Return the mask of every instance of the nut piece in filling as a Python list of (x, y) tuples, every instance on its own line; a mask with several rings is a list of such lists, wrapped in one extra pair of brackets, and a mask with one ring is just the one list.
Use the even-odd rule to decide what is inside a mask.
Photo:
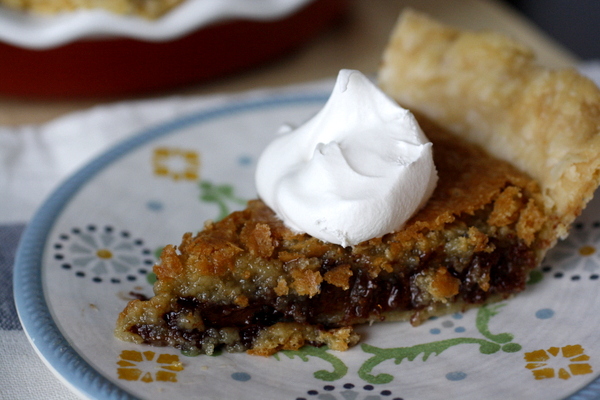
[(218, 348), (266, 356), (282, 349), (297, 349), (304, 345), (326, 345), (335, 350), (345, 350), (359, 339), (352, 326), (366, 322), (408, 320), (415, 325), (432, 316), (451, 312), (510, 297), (524, 289), (529, 274), (588, 202), (600, 180), (600, 90), (573, 71), (548, 71), (536, 66), (528, 49), (500, 35), (456, 31), (413, 12), (406, 12), (401, 18), (385, 54), (379, 83), (388, 93), (415, 113), (420, 125), (433, 144), (433, 155), (440, 179), (428, 203), (398, 231), (347, 248), (289, 230), (261, 200), (251, 201), (247, 208), (205, 228), (195, 236), (186, 233), (180, 246), (167, 246), (154, 270), (158, 278), (154, 286), (155, 296), (148, 301), (132, 300), (119, 316), (115, 333), (122, 340), (211, 354)]

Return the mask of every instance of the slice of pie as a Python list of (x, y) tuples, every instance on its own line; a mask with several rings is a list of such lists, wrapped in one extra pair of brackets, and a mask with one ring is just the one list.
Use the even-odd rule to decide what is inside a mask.
[(267, 356), (281, 349), (297, 349), (306, 344), (326, 346), (343, 351), (360, 339), (352, 327), (357, 324), (384, 321), (409, 320), (415, 325), (430, 317), (508, 298), (524, 289), (530, 272), (541, 263), (546, 251), (567, 232), (570, 224), (590, 199), (600, 180), (600, 92), (595, 85), (572, 70), (550, 71), (534, 64), (532, 52), (510, 39), (494, 33), (463, 32), (441, 25), (410, 10), (403, 13), (386, 50), (380, 76), (381, 88), (415, 113), (423, 130), (432, 142), (440, 181), (428, 203), (399, 231), (346, 248), (290, 231), (261, 200), (256, 200), (218, 223), (211, 223), (195, 236), (186, 233), (180, 246), (167, 246), (154, 270), (158, 279), (154, 286), (155, 296), (147, 301), (132, 300), (118, 318), (116, 336), (123, 340), (161, 346), (173, 346), (192, 353), (213, 353), (217, 348)]

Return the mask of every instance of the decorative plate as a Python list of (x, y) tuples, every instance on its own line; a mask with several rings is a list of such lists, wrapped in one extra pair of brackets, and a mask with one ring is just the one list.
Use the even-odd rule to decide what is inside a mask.
[(183, 232), (200, 230), (205, 220), (220, 218), (255, 196), (253, 173), (258, 155), (282, 123), (300, 123), (321, 108), (327, 96), (318, 92), (313, 95), (281, 96), (242, 102), (199, 112), (143, 132), (96, 159), (65, 182), (43, 205), (25, 232), (16, 260), (14, 284), (17, 309), (28, 337), (48, 366), (77, 392), (91, 399), (170, 398), (235, 399), (370, 399), (562, 399), (588, 399), (600, 397), (600, 335), (596, 334), (600, 321), (600, 222), (599, 203), (593, 201), (576, 223), (570, 236), (552, 251), (541, 269), (532, 275), (526, 291), (512, 300), (431, 320), (415, 328), (406, 323), (387, 323), (361, 328), (363, 342), (346, 352), (310, 347), (265, 357), (223, 353), (216, 356), (187, 356), (174, 349), (124, 343), (112, 337), (115, 320), (128, 301), (136, 296), (151, 296), (152, 266), (161, 247), (168, 243), (179, 243)]

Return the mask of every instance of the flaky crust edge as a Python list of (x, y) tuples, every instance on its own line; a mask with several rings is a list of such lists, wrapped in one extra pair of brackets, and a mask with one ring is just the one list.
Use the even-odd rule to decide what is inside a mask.
[(421, 13), (408, 9), (401, 14), (385, 50), (378, 78), (380, 87), (403, 106), (423, 114), (458, 135), (481, 146), (493, 155), (514, 165), (540, 183), (545, 212), (550, 219), (544, 236), (551, 242), (566, 235), (569, 226), (591, 198), (600, 181), (600, 91), (595, 84), (572, 69), (551, 70), (536, 64), (534, 54), (529, 48), (502, 34), (487, 31), (477, 32), (459, 30), (442, 24)]

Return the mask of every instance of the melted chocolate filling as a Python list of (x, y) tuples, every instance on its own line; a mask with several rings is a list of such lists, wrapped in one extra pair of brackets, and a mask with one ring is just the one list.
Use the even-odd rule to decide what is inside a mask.
[[(239, 342), (247, 348), (251, 348), (253, 342), (261, 330), (278, 322), (296, 322), (322, 326), (327, 329), (350, 325), (365, 319), (385, 319), (382, 314), (388, 311), (418, 310), (428, 306), (420, 301), (419, 289), (414, 283), (414, 277), (426, 268), (446, 267), (449, 273), (461, 280), (459, 296), (468, 304), (482, 304), (492, 295), (499, 293), (506, 297), (524, 290), (529, 271), (535, 266), (535, 256), (530, 248), (513, 238), (512, 240), (493, 240), (496, 249), (489, 253), (475, 253), (468, 265), (454, 265), (441, 254), (432, 253), (422, 259), (419, 267), (403, 273), (382, 273), (374, 279), (358, 263), (353, 269), (349, 290), (345, 290), (327, 283), (322, 282), (320, 293), (313, 297), (293, 295), (252, 300), (249, 306), (243, 308), (233, 305), (209, 304), (190, 297), (178, 299), (176, 307), (163, 316), (164, 326), (138, 325), (131, 328), (132, 332), (142, 337), (145, 343), (161, 346), (176, 343), (174, 347), (195, 346), (200, 349), (207, 336), (222, 328), (237, 328), (239, 335)], [(201, 314), (205, 331), (184, 329), (178, 326), (179, 315)], [(489, 276), (489, 289), (485, 292), (480, 286), (482, 276)], [(337, 266), (333, 261), (325, 261), (322, 266), (323, 273)], [(339, 322), (331, 324), (332, 320)]]

